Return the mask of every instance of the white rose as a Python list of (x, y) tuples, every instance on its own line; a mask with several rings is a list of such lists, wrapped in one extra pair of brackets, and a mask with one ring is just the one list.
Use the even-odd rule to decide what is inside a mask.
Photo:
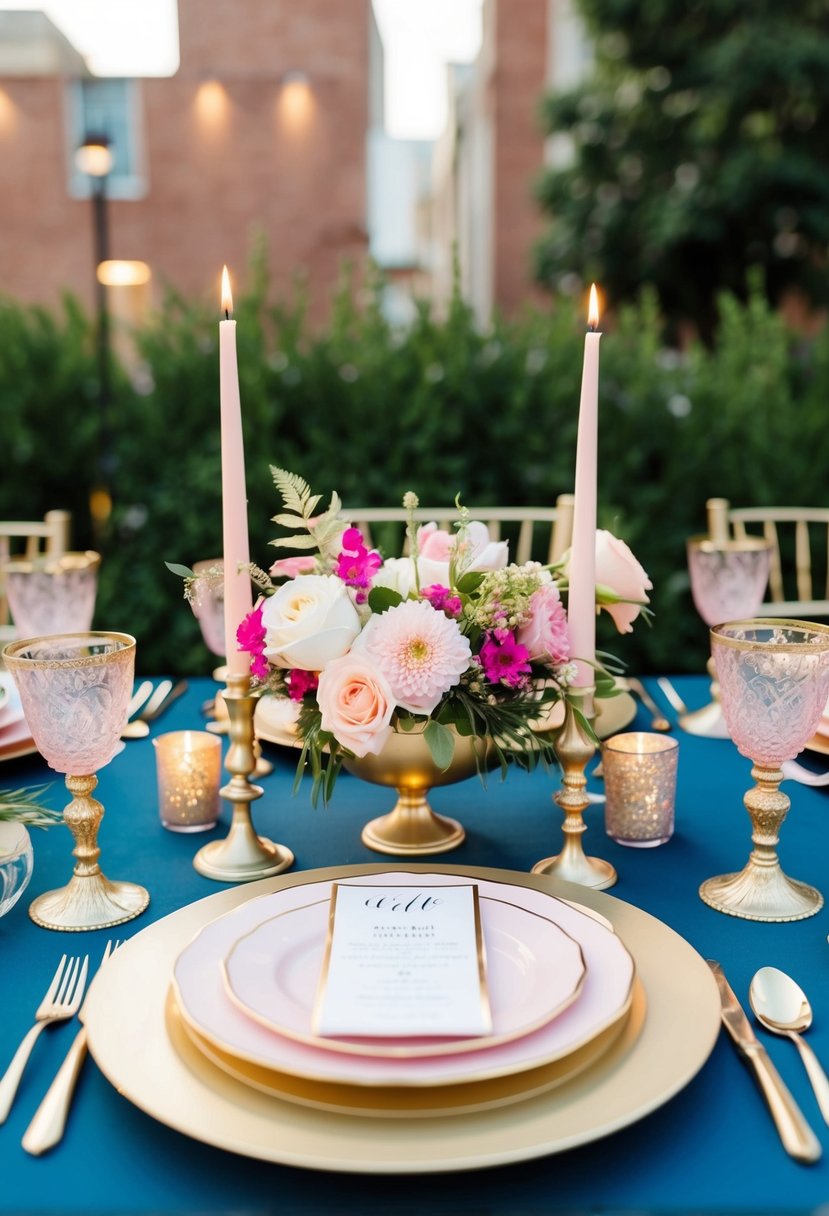
[(386, 587), (400, 594), (403, 599), (407, 598), (414, 589), (415, 582), (414, 575), (414, 565), (411, 558), (392, 558), (386, 560), (372, 578), (372, 587)]
[(303, 575), (284, 583), (264, 604), (262, 618), (266, 631), (265, 656), (277, 666), (320, 672), (328, 662), (345, 654), (360, 631), (360, 619), (343, 582), (335, 575)]

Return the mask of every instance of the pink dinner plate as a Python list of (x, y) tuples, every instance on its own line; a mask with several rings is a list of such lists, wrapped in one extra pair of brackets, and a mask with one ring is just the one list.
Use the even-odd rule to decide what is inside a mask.
[[(180, 954), (173, 969), (172, 985), (178, 1009), (185, 1022), (208, 1043), (240, 1060), (282, 1072), (324, 1082), (365, 1086), (414, 1086), (451, 1085), (509, 1075), (560, 1059), (580, 1048), (625, 1016), (630, 1006), (634, 976), (633, 959), (613, 930), (583, 910), (539, 891), (499, 882), (479, 881), (479, 895), (491, 901), (500, 901), (554, 922), (580, 946), (586, 969), (579, 995), (557, 1016), (523, 1036), (475, 1050), (404, 1058), (390, 1058), (329, 1050), (282, 1035), (254, 1020), (231, 999), (225, 986), (221, 964), (236, 943), (276, 916), (330, 899), (331, 883), (324, 882), (287, 888), (248, 902), (205, 926)], [(434, 886), (458, 882), (458, 875), (387, 872), (359, 877), (358, 885)]]
[(222, 963), (228, 996), (250, 1017), (280, 1034), (325, 1050), (391, 1058), (429, 1056), (478, 1050), (530, 1033), (555, 1017), (578, 996), (586, 972), (581, 946), (552, 920), (504, 900), (482, 896), (480, 906), (485, 949), (487, 986), (493, 1023), (491, 1034), (474, 1037), (324, 1037), (312, 1032), (312, 1021), (327, 935), (330, 902), (329, 897), (277, 914), (237, 940)]
[(0, 705), (0, 761), (13, 759), (34, 753), (36, 749), (30, 730), (24, 716), (18, 692), (11, 675), (6, 672), (0, 672), (0, 688), (5, 694)]

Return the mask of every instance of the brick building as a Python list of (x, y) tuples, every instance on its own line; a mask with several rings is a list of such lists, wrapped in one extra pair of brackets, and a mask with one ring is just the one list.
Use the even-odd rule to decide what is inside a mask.
[(0, 290), (13, 297), (52, 304), (67, 287), (90, 305), (93, 297), (93, 248), (88, 179), (74, 169), (74, 152), (85, 130), (107, 128), (114, 139), (115, 163), (107, 184), (111, 257), (147, 263), (151, 277), (143, 295), (158, 298), (167, 283), (187, 295), (217, 291), (220, 268), (225, 261), (242, 287), (255, 236), (264, 235), (275, 289), (288, 290), (298, 267), (303, 268), (310, 287), (312, 315), (323, 316), (344, 259), (361, 259), (366, 253), (366, 132), (380, 120), (381, 90), (376, 66), (377, 40), (369, 0), (306, 0), (300, 5), (256, 0), (179, 0), (180, 69), (173, 77), (123, 81), (91, 78), (78, 55), (40, 12), (0, 13)]
[(543, 227), (543, 218), (534, 197), (534, 184), (547, 160), (568, 153), (553, 140), (546, 140), (539, 121), (539, 103), (548, 88), (569, 86), (578, 80), (590, 58), (590, 49), (572, 0), (484, 0), (482, 47), (474, 66), (450, 71), (450, 120), (435, 150), (433, 184), (434, 297), (439, 304), (447, 299), (452, 280), (452, 250), (457, 250), (463, 292), (483, 322), (495, 308), (509, 315), (540, 296), (533, 283), (532, 252)]

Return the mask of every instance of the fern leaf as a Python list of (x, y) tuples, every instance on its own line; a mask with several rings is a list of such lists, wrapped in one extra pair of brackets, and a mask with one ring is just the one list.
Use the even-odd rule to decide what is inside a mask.
[(271, 471), (275, 486), (282, 496), (285, 507), (304, 518), (306, 505), (311, 495), (309, 485), (300, 476), (271, 465)]

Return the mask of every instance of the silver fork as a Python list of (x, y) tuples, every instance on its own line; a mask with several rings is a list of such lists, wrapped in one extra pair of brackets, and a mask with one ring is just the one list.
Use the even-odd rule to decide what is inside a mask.
[(0, 1125), (7, 1119), (27, 1062), (37, 1038), (46, 1025), (72, 1017), (80, 1006), (86, 983), (88, 968), (88, 956), (84, 956), (82, 964), (80, 957), (67, 959), (63, 954), (49, 989), (35, 1013), (35, 1023), (23, 1038), (0, 1083)]
[[(76, 1083), (87, 1052), (87, 1031), (82, 1025), (22, 1139), (22, 1147), (32, 1155), (40, 1155), (60, 1142), (64, 1131)], [(99, 971), (122, 942), (108, 941), (100, 964)], [(78, 1015), (82, 1018), (84, 1008), (82, 1004)]]

